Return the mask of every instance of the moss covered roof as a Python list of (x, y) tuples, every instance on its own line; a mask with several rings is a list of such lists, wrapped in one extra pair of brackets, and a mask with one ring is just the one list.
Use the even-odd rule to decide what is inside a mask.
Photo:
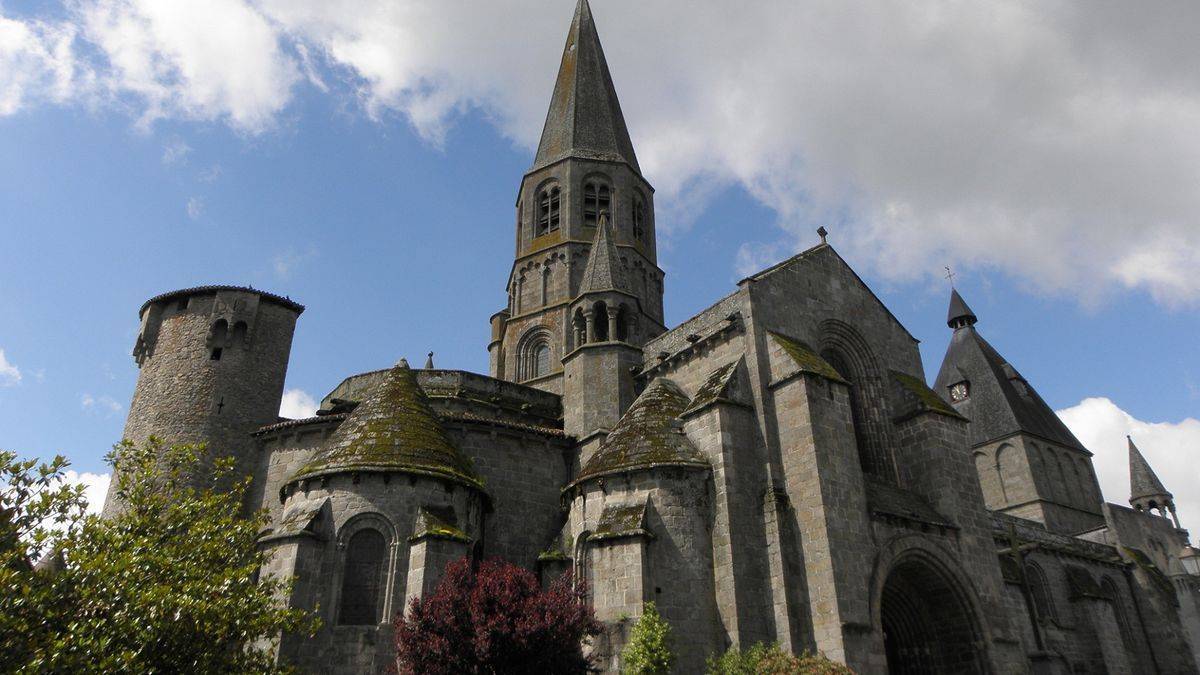
[(453, 511), (449, 509), (437, 509), (429, 507), (423, 507), (419, 509), (413, 535), (409, 538), (409, 542), (428, 537), (448, 539), (465, 542), (469, 542), (470, 538), (455, 523)]
[(768, 334), (798, 366), (802, 372), (809, 372), (837, 382), (847, 383), (845, 379), (825, 360), (801, 341), (768, 330)]
[(900, 388), (906, 399), (909, 409), (905, 411), (911, 413), (929, 411), (938, 413), (957, 418), (964, 419), (952, 406), (926, 385), (924, 381), (917, 377), (897, 371), (890, 371), (891, 378)]
[(625, 413), (594, 455), (587, 462), (572, 485), (587, 479), (613, 473), (659, 466), (689, 466), (706, 469), (710, 466), (707, 461), (685, 436), (678, 418), (689, 406), (689, 398), (672, 382), (664, 378), (659, 378), (651, 382)]
[(740, 363), (740, 358), (713, 371), (700, 386), (689, 407), (688, 412), (694, 411), (721, 400), (732, 400), (731, 391), (731, 383), (736, 375), (736, 369)]
[(604, 507), (595, 530), (588, 541), (602, 540), (649, 534), (645, 528), (645, 522), (646, 502), (631, 504), (611, 504)]
[(419, 386), (412, 370), (403, 362), (390, 370), (365, 399), (336, 430), (325, 448), (293, 477), (294, 481), (330, 474), (360, 471), (412, 473), (442, 478), (468, 486), (482, 489), (482, 483), (469, 459), (460, 453), (447, 436)]

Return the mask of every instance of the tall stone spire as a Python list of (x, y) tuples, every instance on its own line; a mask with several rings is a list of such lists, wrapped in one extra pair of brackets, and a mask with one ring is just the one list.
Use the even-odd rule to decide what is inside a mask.
[(1127, 436), (1128, 444), (1130, 483), (1131, 489), (1130, 504), (1139, 511), (1159, 511), (1160, 515), (1166, 516), (1168, 512), (1178, 528), (1179, 526), (1172, 494), (1167, 490), (1131, 438)]
[(1171, 498), (1171, 494), (1156, 475), (1145, 458), (1130, 437), (1127, 436), (1128, 444), (1131, 491), (1131, 502), (1142, 498), (1163, 497)]
[(582, 279), (579, 294), (583, 295), (589, 293), (614, 290), (628, 292), (628, 286), (620, 266), (618, 253), (612, 235), (607, 213), (601, 213), (596, 233)]
[(535, 170), (566, 157), (620, 161), (625, 162), (640, 175), (640, 170), (598, 36), (588, 1), (579, 0), (568, 35), (547, 117), (533, 166)]

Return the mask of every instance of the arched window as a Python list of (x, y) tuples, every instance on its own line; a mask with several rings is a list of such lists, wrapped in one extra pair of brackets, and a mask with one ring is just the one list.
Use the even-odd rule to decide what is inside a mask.
[(559, 229), (560, 221), (560, 190), (558, 186), (552, 186), (540, 191), (538, 199), (538, 217), (535, 234), (539, 236)]
[(387, 552), (386, 538), (378, 530), (367, 528), (353, 534), (346, 545), (339, 619), (340, 625), (373, 625), (380, 623), (384, 599)]
[(551, 372), (551, 353), (549, 341), (549, 334), (544, 331), (538, 331), (523, 338), (518, 349), (518, 380), (523, 381), (541, 377)]
[(595, 181), (588, 181), (584, 186), (583, 208), (584, 220), (584, 225), (595, 227), (598, 223), (600, 213), (611, 213), (611, 195), (610, 188), (605, 184)]
[(609, 316), (607, 306), (602, 302), (598, 302), (594, 304), (594, 333), (596, 342), (605, 342), (610, 339), (609, 332)]
[(1030, 563), (1025, 566), (1025, 574), (1026, 578), (1038, 618), (1042, 621), (1054, 620), (1056, 616), (1052, 597), (1045, 576), (1037, 565)]
[(1111, 600), (1113, 609), (1123, 641), (1127, 647), (1131, 647), (1132, 634), (1130, 625), (1121, 593), (1111, 577), (1105, 576), (1100, 583), (1103, 591)]
[(632, 228), (634, 238), (640, 241), (644, 238), (646, 223), (646, 210), (644, 200), (638, 196), (634, 196), (632, 208)]
[(220, 319), (212, 325), (209, 341), (209, 345), (212, 349), (210, 355), (210, 359), (215, 361), (220, 360), (228, 337), (228, 322), (224, 319)]
[(589, 557), (588, 540), (591, 535), (591, 531), (584, 531), (577, 538), (574, 551), (574, 572), (573, 576), (576, 584), (585, 583), (586, 594), (584, 598), (584, 605), (592, 607), (594, 583), (591, 577), (592, 569)]

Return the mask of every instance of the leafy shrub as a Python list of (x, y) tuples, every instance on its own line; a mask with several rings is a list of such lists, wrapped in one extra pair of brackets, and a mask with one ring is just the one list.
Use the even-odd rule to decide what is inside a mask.
[(671, 627), (658, 612), (654, 602), (647, 602), (641, 616), (633, 627), (630, 641), (623, 652), (623, 661), (622, 674), (627, 675), (663, 675), (670, 672), (675, 660), (675, 656), (671, 649)]
[(844, 665), (830, 660), (819, 654), (815, 655), (806, 652), (798, 656), (788, 653), (775, 644), (770, 645), (760, 642), (745, 650), (732, 649), (717, 657), (710, 657), (707, 666), (708, 675), (853, 675), (853, 671)]
[(586, 589), (574, 586), (570, 574), (563, 574), (544, 591), (530, 571), (498, 559), (483, 560), (474, 570), (469, 559), (463, 558), (449, 564), (434, 593), (424, 599), (413, 599), (406, 617), (396, 619), (396, 646), (400, 671), (416, 675), (533, 673), (588, 673), (589, 663), (582, 653), (582, 641), (601, 629), (584, 601)]
[[(0, 672), (274, 672), (282, 669), (274, 660), (270, 642), (283, 631), (312, 634), (317, 628), (316, 618), (277, 602), (288, 586), (285, 580), (255, 578), (267, 555), (257, 548), (257, 536), (266, 523), (262, 513), (249, 518), (239, 516), (248, 479), (229, 489), (232, 461), (212, 460), (211, 482), (196, 486), (193, 471), (210, 460), (202, 446), (164, 446), (152, 439), (144, 445), (122, 444), (108, 457), (114, 468), (114, 492), (124, 507), (110, 519), (83, 515), (85, 503), (80, 488), (62, 483), (67, 462), (60, 457), (47, 464), (17, 460), (13, 453), (0, 451)], [(53, 551), (55, 565), (36, 571), (31, 563), (47, 551)]]

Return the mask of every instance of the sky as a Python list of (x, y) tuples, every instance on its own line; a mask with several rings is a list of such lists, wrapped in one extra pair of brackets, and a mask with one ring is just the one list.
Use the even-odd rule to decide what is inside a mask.
[[(831, 242), (918, 339), (930, 381), (948, 344), (946, 267), (980, 319), (978, 328), (1031, 382), (1093, 453), (1105, 497), (1120, 504), (1128, 498), (1125, 434), (1131, 434), (1180, 504), (1184, 526), (1200, 527), (1200, 356), (1200, 188), (1200, 3), (1040, 2), (850, 3), (839, 1), (706, 3), (593, 0), (594, 15), (643, 171), (655, 188), (668, 325), (682, 321), (730, 290), (739, 278), (816, 243), (816, 227), (828, 227)], [(165, 3), (148, 0), (0, 1), (0, 447), (28, 456), (67, 455), (79, 479), (103, 494), (106, 450), (119, 439), (137, 375), (131, 353), (143, 300), (162, 291), (209, 283), (254, 285), (308, 305), (297, 327), (281, 415), (303, 416), (346, 375), (434, 353), (437, 366), (487, 372), (488, 317), (505, 303), (516, 189), (533, 156), (574, 2), (509, 2), (250, 0)]]

